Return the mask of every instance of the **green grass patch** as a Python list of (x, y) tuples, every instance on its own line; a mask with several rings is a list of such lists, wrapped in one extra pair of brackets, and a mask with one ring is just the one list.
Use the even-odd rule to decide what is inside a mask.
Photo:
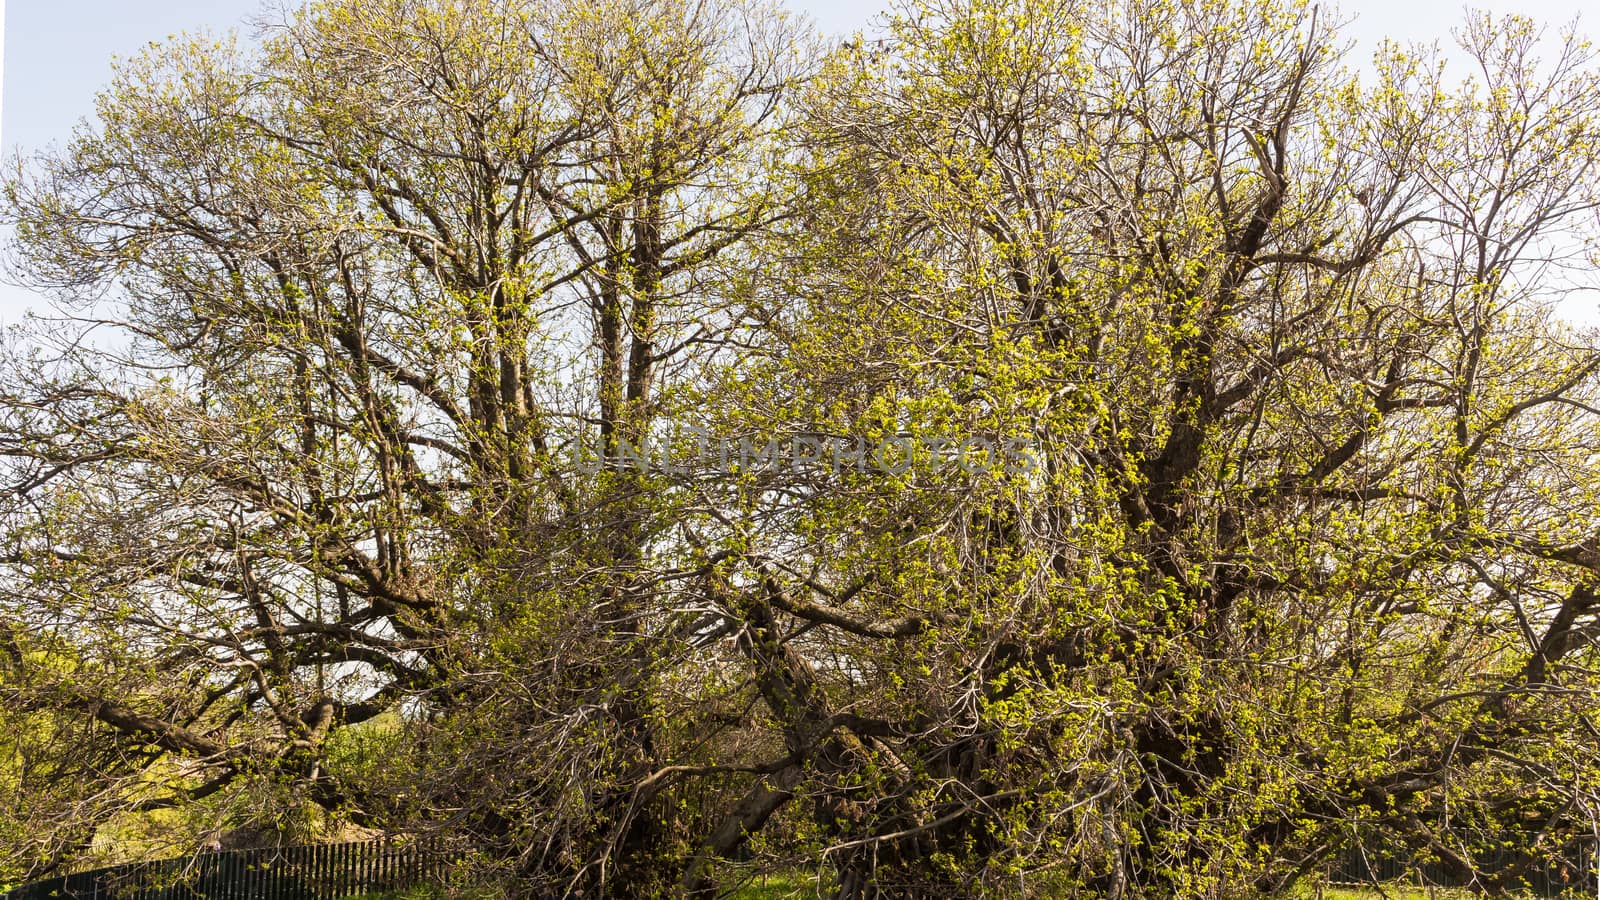
[(727, 896), (732, 900), (797, 900), (803, 898), (817, 896), (815, 878), (812, 874), (792, 873), (781, 873), (758, 877)]
[[(1463, 889), (1425, 888), (1408, 885), (1384, 885), (1381, 890), (1373, 887), (1340, 887), (1324, 885), (1303, 885), (1290, 895), (1290, 900), (1465, 900), (1482, 896)], [(815, 877), (809, 873), (772, 874), (757, 879), (726, 896), (731, 900), (796, 900), (817, 896)], [(1030, 892), (1030, 897), (1046, 900), (1058, 896), (1044, 889), (1036, 893)]]

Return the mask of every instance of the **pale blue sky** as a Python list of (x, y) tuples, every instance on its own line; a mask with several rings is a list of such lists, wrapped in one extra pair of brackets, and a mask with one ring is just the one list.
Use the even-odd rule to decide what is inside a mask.
[[(4, 26), (3, 111), (0, 115), (0, 143), (7, 157), (16, 150), (31, 151), (68, 138), (75, 123), (92, 113), (93, 94), (109, 77), (111, 57), (137, 52), (143, 45), (180, 31), (198, 29), (224, 30), (261, 13), (263, 0), (9, 0), (0, 0), (0, 22)], [(1377, 38), (1387, 35), (1403, 40), (1449, 40), (1448, 30), (1462, 20), (1462, 0), (1345, 0), (1337, 5), (1356, 20), (1346, 33), (1358, 40), (1362, 56)], [(790, 6), (811, 15), (824, 30), (842, 33), (869, 26), (884, 0), (791, 0)], [(1553, 24), (1569, 22), (1583, 5), (1577, 0), (1478, 0), (1473, 5), (1499, 12), (1518, 11)], [(37, 299), (9, 285), (0, 284), (0, 323), (12, 323)], [(1584, 30), (1600, 37), (1600, 17), (1591, 17)]]

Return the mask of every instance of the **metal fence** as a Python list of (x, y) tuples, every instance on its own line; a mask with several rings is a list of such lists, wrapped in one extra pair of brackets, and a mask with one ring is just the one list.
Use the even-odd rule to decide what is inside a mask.
[(433, 881), (442, 875), (447, 859), (438, 846), (425, 840), (381, 840), (266, 849), (206, 852), (191, 857), (120, 865), (51, 878), (18, 887), (0, 896), (0, 900), (328, 900), (401, 890)]
[[(203, 853), (190, 857), (114, 866), (37, 881), (0, 894), (0, 900), (333, 900), (396, 891), (440, 881), (450, 859), (439, 845), (428, 840), (388, 838), (373, 841)], [(1570, 847), (1565, 854), (1530, 865), (1523, 855), (1506, 852), (1478, 856), (1473, 862), (1494, 885), (1466, 883), (1441, 864), (1381, 850), (1353, 849), (1340, 856), (1327, 876), (1330, 883), (1354, 885), (1401, 884), (1442, 888), (1503, 888), (1548, 897), (1595, 896), (1599, 871), (1594, 844)]]

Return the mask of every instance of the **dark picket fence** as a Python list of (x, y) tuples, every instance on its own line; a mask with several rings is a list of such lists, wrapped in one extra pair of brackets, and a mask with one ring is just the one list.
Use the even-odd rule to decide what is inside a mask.
[(380, 840), (265, 849), (206, 852), (191, 857), (121, 865), (56, 877), (23, 885), (4, 894), (2, 900), (332, 900), (400, 890), (439, 879), (448, 860), (438, 846), (425, 840)]
[[(36, 881), (0, 894), (0, 900), (334, 900), (402, 890), (442, 879), (450, 859), (438, 844), (425, 840), (381, 840), (265, 849), (207, 852), (190, 857), (114, 866)], [(1504, 877), (1500, 886), (1544, 897), (1595, 896), (1600, 869), (1596, 845), (1572, 846), (1562, 857), (1531, 867), (1510, 852), (1477, 857), (1479, 869), (1491, 878)], [(1441, 888), (1485, 888), (1464, 882), (1439, 863), (1414, 861), (1391, 852), (1355, 849), (1340, 856), (1327, 876), (1328, 883), (1349, 885), (1402, 884)]]
[(1330, 883), (1347, 885), (1406, 884), (1422, 887), (1480, 889), (1499, 888), (1540, 897), (1595, 897), (1597, 889), (1597, 847), (1591, 842), (1570, 847), (1560, 856), (1529, 864), (1524, 855), (1506, 851), (1478, 854), (1473, 861), (1491, 884), (1473, 884), (1452, 873), (1450, 868), (1434, 861), (1416, 861), (1381, 849), (1351, 850), (1337, 861), (1328, 879)]

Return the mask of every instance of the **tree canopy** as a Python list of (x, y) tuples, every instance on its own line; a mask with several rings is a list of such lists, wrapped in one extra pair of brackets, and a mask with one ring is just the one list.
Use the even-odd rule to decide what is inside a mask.
[(0, 376), (0, 879), (36, 876), (89, 859), (98, 836), (163, 814), (180, 849), (243, 825), (303, 835), (345, 824), (452, 838), (492, 883), (591, 896), (714, 895), (756, 872), (821, 865), (837, 898), (1005, 894), (1220, 897), (1281, 893), (1370, 840), (1497, 889), (1600, 834), (1600, 469), (1600, 342), (1555, 312), (1600, 266), (1600, 66), (1579, 35), (1473, 13), (1457, 33), (1467, 70), (1433, 50), (1388, 45), (1357, 71), (1328, 12), (1293, 0), (918, 0), (888, 15), (879, 35), (832, 45), (765, 0), (320, 0), (264, 31), (260, 41), (180, 39), (123, 64), (73, 142), (20, 164), (3, 194), (13, 276), (58, 296), (63, 314), (12, 340)]

